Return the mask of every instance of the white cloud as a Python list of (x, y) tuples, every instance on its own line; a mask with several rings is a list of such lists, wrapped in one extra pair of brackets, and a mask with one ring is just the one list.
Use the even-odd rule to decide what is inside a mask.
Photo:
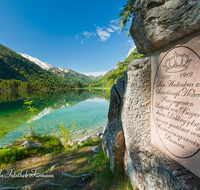
[(120, 28), (121, 27), (111, 24), (109, 25), (115, 30), (119, 30)]
[(105, 41), (110, 37), (110, 33), (104, 30), (102, 29), (104, 28), (100, 28), (99, 25), (96, 30), (97, 31), (97, 35), (99, 36), (101, 41)]
[(93, 76), (97, 76), (104, 75), (109, 71), (103, 71), (101, 72), (93, 72), (87, 73), (83, 73), (84, 75), (91, 76), (92, 75)]
[(86, 38), (81, 40), (81, 42), (83, 45), (83, 41), (87, 40), (86, 39), (91, 37), (92, 36), (99, 36), (100, 38), (99, 42), (100, 41), (104, 41), (108, 40), (109, 37), (110, 39), (111, 33), (118, 32), (119, 34), (120, 30), (119, 21), (116, 19), (114, 19), (109, 22), (111, 23), (106, 26), (101, 26), (103, 27), (96, 26), (96, 24), (94, 25), (96, 28), (96, 32), (91, 32), (85, 31), (82, 33)]
[(75, 38), (78, 39), (79, 35), (76, 35)]
[(111, 33), (114, 32), (116, 32), (111, 28), (106, 28), (107, 31)]
[(84, 35), (88, 38), (92, 35), (90, 32), (86, 31), (84, 31), (83, 34)]
[(112, 23), (119, 24), (119, 20), (115, 19), (111, 20), (110, 23)]

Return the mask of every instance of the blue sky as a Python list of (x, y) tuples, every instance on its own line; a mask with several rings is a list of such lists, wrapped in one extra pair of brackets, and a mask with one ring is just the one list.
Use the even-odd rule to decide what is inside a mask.
[(0, 43), (10, 48), (19, 53), (24, 53), (37, 58), (44, 62), (47, 62), (55, 66), (70, 69), (80, 73), (87, 73), (94, 74), (94, 72), (104, 72), (113, 69), (118, 61), (124, 61), (129, 51), (134, 45), (131, 37), (127, 37), (125, 32), (120, 32), (118, 21), (120, 12), (122, 8), (126, 3), (126, 0), (103, 0), (99, 1), (95, 0), (80, 0), (74, 1), (70, 0), (1, 0), (0, 11), (0, 23), (1, 27), (0, 34)]

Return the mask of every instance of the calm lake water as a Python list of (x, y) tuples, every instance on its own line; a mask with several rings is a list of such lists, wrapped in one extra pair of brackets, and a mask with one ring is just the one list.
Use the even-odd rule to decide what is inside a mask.
[(73, 123), (76, 122), (76, 126), (75, 133), (73, 138), (80, 138), (89, 135), (93, 135), (102, 130), (105, 126), (107, 122), (107, 117), (109, 105), (109, 92), (103, 91), (72, 90), (67, 92), (62, 91), (48, 92), (38, 92), (30, 93), (26, 92), (14, 93), (1, 93), (0, 96), (0, 148), (20, 138), (24, 135), (28, 133), (28, 128), (26, 123), (30, 118), (27, 109), (24, 105), (24, 101), (28, 96), (33, 102), (32, 106), (36, 108), (37, 112), (35, 113), (34, 122), (35, 126), (34, 128), (35, 132), (39, 132), (41, 134), (59, 134), (59, 130), (58, 125), (62, 123), (69, 128), (71, 128)]

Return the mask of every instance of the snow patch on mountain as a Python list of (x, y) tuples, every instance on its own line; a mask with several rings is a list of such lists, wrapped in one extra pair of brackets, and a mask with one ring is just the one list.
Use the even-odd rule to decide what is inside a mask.
[(61, 71), (64, 71), (66, 73), (70, 71), (71, 70), (59, 67), (58, 69)]
[(20, 55), (21, 55), (25, 58), (35, 63), (42, 68), (46, 70), (48, 70), (53, 67), (54, 67), (54, 66), (48, 63), (40, 61), (39, 59), (35, 58), (32, 57), (26, 54), (21, 53)]

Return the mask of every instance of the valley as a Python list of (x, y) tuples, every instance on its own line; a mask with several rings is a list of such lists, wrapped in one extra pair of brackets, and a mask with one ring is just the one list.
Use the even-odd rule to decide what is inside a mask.
[(76, 88), (94, 87), (110, 89), (117, 79), (124, 76), (127, 69), (128, 64), (131, 60), (140, 58), (145, 56), (143, 54), (139, 54), (136, 49), (130, 53), (130, 51), (128, 55), (124, 62), (118, 61), (115, 67), (109, 71), (103, 76), (88, 76), (69, 69), (54, 66), (48, 63), (40, 61), (39, 59), (31, 57), (30, 55), (17, 53), (9, 48), (5, 46), (0, 44), (0, 92), (4, 91), (19, 90), (27, 90), (31, 91), (36, 90), (48, 90)]

